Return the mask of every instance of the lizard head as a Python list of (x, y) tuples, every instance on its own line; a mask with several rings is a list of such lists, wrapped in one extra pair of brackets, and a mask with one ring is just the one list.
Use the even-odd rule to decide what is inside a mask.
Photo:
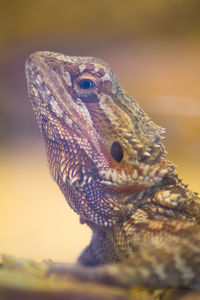
[(151, 121), (135, 101), (122, 90), (114, 74), (109, 66), (101, 60), (88, 57), (73, 57), (51, 52), (36, 52), (29, 57), (26, 62), (26, 73), (28, 84), (28, 91), (39, 126), (43, 135), (51, 173), (62, 191), (71, 207), (88, 223), (92, 223), (104, 226), (111, 225), (137, 205), (143, 191), (161, 182), (163, 178), (171, 171), (165, 158), (165, 151), (161, 141), (164, 130)]

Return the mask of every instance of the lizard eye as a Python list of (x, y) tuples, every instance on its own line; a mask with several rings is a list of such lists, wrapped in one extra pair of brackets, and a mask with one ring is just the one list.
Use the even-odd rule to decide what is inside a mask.
[(98, 90), (98, 80), (92, 74), (88, 73), (84, 73), (74, 80), (74, 95), (79, 98), (85, 103), (87, 103), (98, 102), (99, 100), (97, 96)]
[(119, 145), (121, 144), (117, 142), (113, 142), (111, 146), (110, 151), (112, 157), (115, 161), (119, 163), (122, 160), (123, 156), (123, 149), (121, 145)]
[(95, 84), (92, 80), (88, 79), (83, 79), (79, 81), (78, 84), (79, 88), (84, 90), (89, 89), (95, 86)]

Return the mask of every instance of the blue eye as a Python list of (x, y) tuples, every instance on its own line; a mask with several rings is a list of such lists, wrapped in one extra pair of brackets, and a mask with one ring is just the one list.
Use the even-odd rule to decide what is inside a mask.
[(83, 79), (79, 81), (78, 84), (79, 88), (84, 90), (89, 89), (95, 86), (95, 83), (89, 79)]

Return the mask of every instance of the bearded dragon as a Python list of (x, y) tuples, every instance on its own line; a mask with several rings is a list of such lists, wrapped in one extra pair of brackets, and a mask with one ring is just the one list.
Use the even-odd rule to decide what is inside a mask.
[(26, 74), (29, 97), (44, 140), (51, 175), (58, 185), (71, 208), (80, 216), (81, 223), (85, 223), (93, 230), (92, 239), (89, 246), (81, 253), (77, 264), (72, 266), (64, 263), (50, 265), (49, 273), (72, 274), (86, 280), (102, 282), (125, 287), (140, 286), (154, 289), (178, 287), (200, 289), (200, 199), (197, 193), (192, 192), (178, 177), (174, 164), (167, 160), (165, 148), (162, 143), (164, 129), (154, 123), (140, 107), (121, 87), (115, 75), (107, 64), (101, 60), (90, 57), (74, 57), (52, 52), (42, 51), (30, 55), (26, 62)]

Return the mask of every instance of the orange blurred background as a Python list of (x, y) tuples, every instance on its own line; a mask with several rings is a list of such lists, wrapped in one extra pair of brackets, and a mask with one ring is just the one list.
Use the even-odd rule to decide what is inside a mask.
[(24, 62), (28, 55), (37, 50), (47, 50), (56, 51), (70, 55), (82, 55), (99, 57), (111, 65), (123, 87), (137, 100), (154, 121), (167, 129), (165, 144), (169, 153), (168, 157), (177, 164), (180, 176), (194, 190), (200, 192), (200, 87), (199, 83), (200, 73), (200, 2), (192, 0), (139, 1), (133, 0), (100, 1), (84, 0), (66, 1), (62, 0), (20, 1), (0, 1), (0, 170), (0, 252), (22, 257), (29, 257), (39, 260), (47, 258), (59, 261), (74, 261), (90, 240), (90, 230), (84, 225), (80, 225), (78, 216), (69, 208), (60, 191), (49, 175), (42, 142), (27, 95), (24, 71)]

